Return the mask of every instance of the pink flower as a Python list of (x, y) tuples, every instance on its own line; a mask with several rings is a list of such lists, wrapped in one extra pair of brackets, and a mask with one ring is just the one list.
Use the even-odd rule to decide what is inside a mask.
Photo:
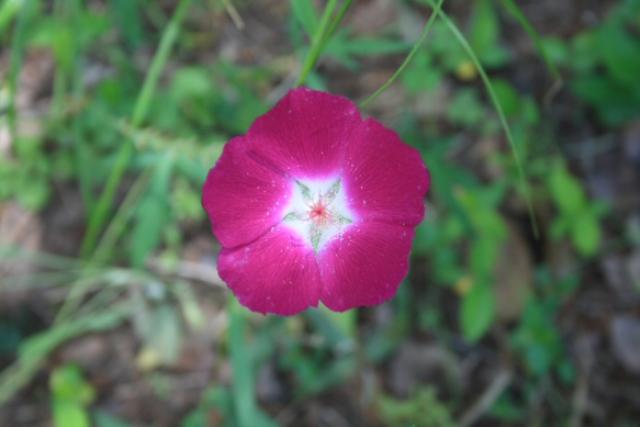
[(203, 205), (209, 216), (213, 232), (223, 246), (218, 261), (219, 274), (243, 305), (256, 312), (292, 315), (321, 302), (332, 310), (341, 311), (360, 306), (372, 306), (391, 299), (408, 271), (410, 250), (415, 228), (424, 217), (424, 198), (429, 186), (429, 176), (418, 151), (403, 143), (396, 134), (373, 119), (362, 119), (355, 105), (346, 98), (304, 88), (292, 90), (270, 111), (256, 120), (245, 135), (230, 140), (214, 168), (210, 171), (203, 188)]

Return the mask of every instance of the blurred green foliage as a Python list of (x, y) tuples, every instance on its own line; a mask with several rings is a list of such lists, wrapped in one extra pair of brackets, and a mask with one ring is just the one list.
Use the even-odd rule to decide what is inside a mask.
[(52, 406), (53, 420), (56, 427), (87, 427), (91, 426), (90, 417), (86, 407), (94, 400), (95, 394), (93, 389), (84, 379), (79, 369), (73, 365), (66, 365), (55, 369), (52, 373), (50, 379), (50, 387), (52, 394)]
[(566, 66), (574, 72), (575, 78), (571, 84), (574, 92), (592, 106), (606, 125), (618, 126), (638, 117), (640, 106), (640, 89), (637, 83), (637, 77), (640, 72), (640, 41), (637, 34), (640, 29), (638, 18), (640, 11), (640, 2), (636, 0), (626, 0), (617, 5), (609, 14), (604, 23), (592, 31), (586, 31), (574, 38), (568, 49), (563, 50), (569, 54), (561, 58)]
[[(73, 270), (58, 260), (49, 265), (54, 271), (75, 271), (60, 283), (68, 296), (60, 315), (49, 329), (27, 338), (21, 327), (0, 322), (1, 354), (16, 353), (16, 363), (0, 376), (0, 401), (6, 401), (35, 374), (56, 346), (83, 333), (108, 330), (130, 318), (142, 347), (136, 364), (145, 374), (177, 361), (184, 333), (204, 327), (203, 315), (191, 284), (155, 276), (147, 267), (152, 254), (171, 266), (179, 261), (189, 226), (206, 229), (199, 192), (208, 168), (215, 163), (227, 138), (245, 132), (250, 123), (271, 105), (270, 90), (287, 76), (277, 64), (245, 65), (221, 58), (196, 60), (198, 38), (187, 29), (175, 27), (175, 45), (139, 124), (132, 119), (151, 58), (139, 57), (155, 50), (173, 17), (158, 2), (119, 0), (106, 1), (102, 8), (90, 8), (80, 1), (53, 1), (51, 14), (38, 2), (10, 0), (0, 5), (0, 41), (11, 44), (13, 70), (21, 70), (25, 52), (42, 49), (51, 53), (55, 65), (50, 106), (35, 137), (19, 135), (12, 141), (11, 156), (0, 158), (0, 200), (14, 200), (36, 213), (55, 203), (51, 187), (64, 182), (81, 193), (85, 226), (101, 214), (98, 200), (126, 143), (133, 151), (114, 206), (107, 206), (109, 220), (100, 228), (95, 246)], [(359, 330), (359, 312), (337, 314), (318, 309), (292, 319), (256, 319), (231, 302), (228, 306), (230, 321), (220, 355), (229, 359), (234, 372), (231, 385), (213, 384), (182, 422), (183, 427), (206, 427), (214, 413), (227, 426), (277, 426), (257, 404), (255, 388), (258, 367), (269, 359), (295, 383), (294, 399), (314, 397), (350, 379), (363, 363), (382, 364), (415, 332), (428, 333), (445, 346), (461, 340), (471, 347), (494, 337), (498, 309), (497, 267), (515, 215), (512, 207), (531, 197), (537, 212), (551, 206), (551, 218), (543, 225), (542, 238), (571, 244), (576, 265), (597, 255), (602, 247), (602, 221), (608, 207), (592, 199), (557, 150), (547, 124), (541, 118), (541, 100), (519, 88), (501, 74), (518, 60), (506, 44), (503, 24), (509, 13), (519, 16), (512, 2), (477, 0), (471, 8), (469, 22), (460, 27), (484, 70), (491, 74), (490, 86), (510, 127), (534, 195), (528, 196), (520, 184), (512, 153), (491, 146), (477, 169), (451, 160), (452, 154), (474, 149), (465, 140), (502, 141), (502, 125), (480, 83), (477, 66), (443, 20), (436, 18), (426, 43), (402, 75), (399, 89), (424, 110), (438, 112), (437, 123), (409, 108), (397, 113), (392, 124), (423, 156), (433, 177), (427, 219), (418, 229), (414, 249), (414, 265), (428, 270), (428, 282), (410, 277), (389, 306), (393, 316), (376, 331)], [(567, 40), (543, 38), (544, 55), (568, 77), (568, 89), (598, 115), (604, 126), (618, 127), (637, 117), (640, 106), (639, 0), (624, 0), (611, 10), (603, 25), (586, 30)], [(580, 272), (558, 275), (540, 261), (528, 285), (533, 289), (520, 314), (508, 329), (508, 350), (516, 368), (525, 371), (524, 396), (505, 391), (489, 411), (493, 417), (508, 422), (524, 417), (540, 383), (556, 377), (570, 385), (575, 371), (555, 322), (558, 310), (576, 289)], [(101, 427), (122, 427), (130, 424), (91, 406), (96, 392), (74, 365), (62, 365), (51, 371), (50, 384), (54, 424), (60, 427), (84, 427), (94, 422)], [(405, 53), (414, 45), (396, 28), (384, 28), (373, 36), (361, 36), (348, 26), (340, 26), (325, 47), (323, 57), (356, 74), (366, 60)], [(390, 425), (450, 426), (461, 405), (458, 397), (445, 402), (429, 385), (403, 401), (378, 391), (375, 404), (381, 419)], [(312, 0), (291, 0), (287, 31), (295, 55), (301, 63), (319, 26), (320, 14)], [(0, 88), (0, 107), (10, 113), (0, 118), (3, 127), (22, 120), (15, 98), (18, 72)], [(331, 87), (332, 80), (320, 71), (312, 71), (307, 84), (320, 88)], [(453, 299), (457, 310), (452, 323), (443, 301)], [(401, 6), (414, 15), (424, 7), (407, 1)], [(201, 10), (216, 2), (194, 1), (192, 7)]]
[(380, 409), (383, 418), (388, 425), (394, 426), (409, 425), (417, 427), (455, 427), (456, 423), (451, 419), (451, 415), (446, 405), (439, 401), (433, 388), (425, 388), (417, 392), (413, 398), (405, 400), (397, 400), (382, 396), (379, 401)]

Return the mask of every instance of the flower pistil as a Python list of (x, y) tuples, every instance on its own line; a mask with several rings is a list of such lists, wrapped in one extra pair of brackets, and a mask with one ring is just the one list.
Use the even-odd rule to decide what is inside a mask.
[(322, 244), (327, 242), (330, 238), (342, 231), (343, 227), (353, 222), (351, 215), (346, 208), (341, 191), (341, 179), (336, 179), (326, 190), (323, 185), (306, 184), (299, 180), (295, 181), (293, 200), (283, 218), (284, 223), (292, 227), (302, 234), (302, 237), (310, 243), (316, 254)]

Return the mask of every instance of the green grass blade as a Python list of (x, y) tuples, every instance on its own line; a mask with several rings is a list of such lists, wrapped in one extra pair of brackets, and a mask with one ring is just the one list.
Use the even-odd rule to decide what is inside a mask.
[(86, 233), (81, 248), (81, 256), (85, 257), (89, 255), (96, 245), (97, 239), (101, 229), (107, 219), (117, 189), (124, 175), (125, 170), (133, 155), (134, 151), (133, 147), (129, 141), (124, 141), (118, 153), (112, 170), (93, 212), (89, 219)]
[(134, 215), (136, 205), (142, 197), (144, 192), (148, 187), (152, 170), (150, 167), (139, 176), (129, 190), (121, 205), (106, 229), (91, 258), (92, 263), (99, 265), (108, 261), (114, 250), (120, 237), (124, 234), (127, 226)]
[[(135, 212), (135, 206), (148, 186), (151, 173), (151, 168), (141, 174), (132, 186), (120, 207), (104, 233), (100, 241), (88, 262), (84, 266), (81, 276), (84, 279), (92, 268), (102, 265), (108, 261), (119, 239), (125, 231), (126, 227), (129, 223)], [(84, 280), (75, 280), (71, 285), (70, 290), (56, 316), (55, 323), (64, 321), (76, 312), (82, 302), (82, 298), (89, 289)]]
[[(539, 236), (537, 221), (535, 217), (528, 183), (524, 171), (521, 158), (510, 127), (506, 118), (501, 104), (498, 99), (492, 84), (487, 74), (470, 44), (454, 22), (449, 17), (445, 12), (440, 9), (438, 13), (445, 24), (469, 56), (480, 76), (497, 113), (507, 139), (510, 145), (520, 180), (521, 188), (524, 194), (531, 223), (532, 229), (536, 238)], [(436, 8), (433, 4), (433, 0), (422, 0), (431, 6), (435, 12)]]
[(69, 258), (54, 254), (44, 252), (30, 251), (18, 246), (10, 245), (0, 245), (0, 264), (5, 263), (10, 263), (24, 261), (28, 261), (35, 264), (40, 268), (57, 269), (73, 269), (81, 267), (81, 262), (74, 258)]
[(256, 424), (257, 412), (254, 389), (253, 366), (251, 359), (251, 353), (247, 350), (246, 335), (246, 320), (244, 310), (239, 304), (233, 296), (229, 296), (229, 323), (228, 338), (231, 364), (233, 372), (233, 382), (232, 386), (234, 410), (236, 415), (236, 419), (238, 427), (254, 427)]
[(4, 404), (23, 387), (28, 384), (44, 363), (48, 355), (57, 347), (64, 342), (83, 334), (111, 329), (117, 326), (129, 316), (131, 312), (129, 305), (125, 303), (118, 306), (112, 306), (103, 312), (93, 313), (85, 317), (53, 327), (41, 333), (30, 338), (21, 345), (17, 361), (0, 373), (0, 405)]
[(5, 0), (0, 7), (0, 36), (2, 35), (5, 29), (10, 23), (23, 6), (26, 0)]
[(555, 80), (561, 83), (563, 79), (559, 71), (547, 54), (545, 50), (540, 36), (521, 9), (514, 0), (502, 0), (503, 5), (509, 14), (511, 14), (514, 18), (530, 37), (535, 47), (542, 58), (548, 70)]
[(22, 65), (24, 52), (27, 22), (30, 12), (30, 3), (26, 1), (21, 3), (13, 33), (13, 37), (10, 54), (10, 60), (8, 82), (8, 124), (10, 139), (16, 144), (17, 128), (17, 119), (16, 99), (19, 73)]
[(427, 21), (420, 36), (405, 59), (390, 78), (386, 81), (372, 94), (361, 102), (360, 105), (363, 109), (365, 107), (385, 91), (400, 75), (410, 63), (426, 39), (429, 33), (434, 21), (441, 9), (444, 0), (440, 0), (435, 7), (433, 12)]
[(338, 11), (334, 19), (330, 25), (326, 33), (325, 37), (323, 41), (323, 48), (332, 36), (333, 36), (339, 25), (342, 21), (346, 13), (352, 4), (352, 0), (345, 0), (341, 7)]
[(312, 38), (312, 44), (303, 64), (302, 70), (294, 86), (302, 86), (313, 69), (323, 49), (327, 39), (326, 34), (329, 30), (333, 13), (337, 5), (337, 0), (329, 0), (325, 8), (317, 29)]
[(183, 20), (190, 4), (191, 0), (181, 0), (177, 7), (171, 20), (165, 29), (160, 42), (159, 48), (154, 57), (144, 82), (143, 87), (136, 101), (132, 117), (131, 124), (134, 127), (138, 127), (144, 119), (148, 111), (151, 100), (161, 74), (169, 58), (170, 53), (178, 35)]
[[(181, 0), (162, 36), (160, 44), (147, 74), (141, 91), (137, 99), (132, 116), (131, 125), (136, 128), (142, 123), (146, 115), (160, 76), (166, 64), (191, 0)], [(116, 191), (119, 186), (134, 153), (134, 149), (130, 141), (125, 141), (118, 152), (113, 168), (108, 178), (104, 189), (89, 220), (86, 234), (84, 238), (81, 250), (81, 255), (86, 256), (94, 249), (99, 234), (109, 214)]]
[[(73, 147), (76, 176), (85, 208), (85, 212), (92, 213), (94, 206), (94, 195), (93, 186), (94, 172), (88, 145), (82, 134), (82, 121), (85, 117), (81, 114), (77, 114), (73, 119), (71, 126), (73, 137)], [(84, 62), (82, 57), (83, 51), (83, 44), (73, 38), (69, 48), (72, 52), (72, 67), (58, 67), (55, 78), (58, 82), (56, 89), (64, 91), (55, 94), (56, 102), (66, 104), (68, 100), (64, 92), (67, 82), (71, 82), (71, 95), (72, 103), (80, 105), (85, 97), (85, 82), (83, 76), (85, 75)], [(82, 26), (83, 12), (83, 3), (79, 0), (66, 0), (58, 2), (58, 8), (62, 13), (61, 21), (71, 28), (78, 28)], [(55, 114), (59, 114), (59, 103), (54, 110)]]

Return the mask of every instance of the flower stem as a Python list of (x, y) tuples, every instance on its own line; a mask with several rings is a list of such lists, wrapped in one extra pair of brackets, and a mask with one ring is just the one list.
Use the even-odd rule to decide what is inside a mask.
[(322, 49), (328, 41), (334, 34), (345, 15), (352, 3), (352, 0), (345, 0), (341, 7), (337, 13), (335, 18), (332, 22), (329, 28), (323, 41)]
[[(148, 110), (161, 73), (167, 63), (170, 52), (175, 42), (181, 25), (191, 0), (181, 0), (162, 36), (159, 47), (154, 57), (134, 107), (131, 122), (132, 127), (138, 127), (143, 122)], [(119, 186), (134, 153), (134, 149), (130, 141), (125, 141), (121, 146), (117, 154), (114, 165), (108, 178), (104, 189), (91, 215), (81, 249), (81, 254), (86, 257), (95, 247), (98, 235), (108, 216), (116, 191)]]
[(330, 36), (329, 32), (333, 26), (331, 23), (331, 18), (335, 9), (337, 4), (337, 0), (329, 0), (325, 8), (319, 24), (314, 35), (313, 35), (311, 47), (306, 57), (300, 74), (294, 86), (299, 86), (303, 84), (310, 73), (313, 69), (324, 47)]
[(432, 13), (426, 23), (420, 36), (405, 59), (390, 78), (386, 81), (372, 94), (364, 100), (360, 102), (360, 107), (364, 107), (371, 102), (388, 89), (388, 88), (399, 76), (410, 63), (422, 45), (429, 33), (434, 21), (441, 9), (444, 0), (439, 0)]

